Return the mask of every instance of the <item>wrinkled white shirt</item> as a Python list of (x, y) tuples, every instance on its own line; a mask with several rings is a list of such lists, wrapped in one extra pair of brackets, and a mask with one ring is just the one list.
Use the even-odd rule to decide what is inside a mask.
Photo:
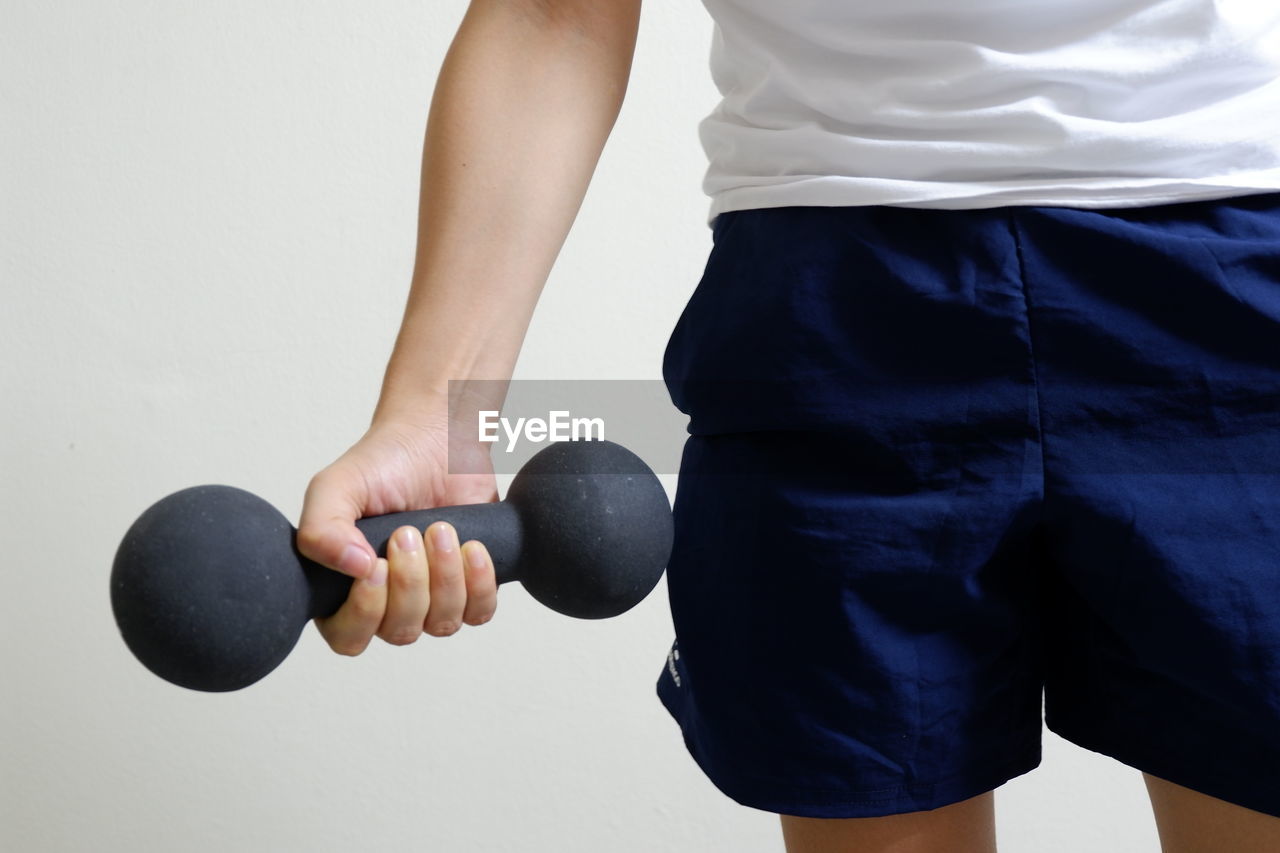
[(722, 101), (697, 126), (709, 162), (702, 187), (711, 200), (707, 224), (725, 210), (796, 205), (891, 205), (942, 208), (1042, 205), (1125, 207), (1280, 190), (1280, 3), (1275, 0), (702, 0), (715, 22), (709, 64)]

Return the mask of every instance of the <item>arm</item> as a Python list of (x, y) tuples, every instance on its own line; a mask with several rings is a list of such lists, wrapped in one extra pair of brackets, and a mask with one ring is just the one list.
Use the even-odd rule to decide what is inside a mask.
[(575, 217), (625, 96), (638, 29), (640, 0), (473, 0), (443, 63), (429, 113), (423, 155), (417, 256), (403, 321), (386, 372), (374, 419), (411, 421), (428, 411), (435, 415), (447, 397), (449, 379), (509, 379), (536, 303)]
[[(359, 517), (427, 507), (486, 502), (498, 497), (486, 448), (462, 448), (475, 462), (473, 472), (447, 475), (449, 379), (509, 379), (538, 297), (578, 211), (625, 94), (638, 27), (640, 0), (473, 0), (442, 64), (429, 115), (424, 146), (417, 255), (405, 312), (369, 430), (353, 447), (311, 479), (307, 489), (297, 536), (298, 550), (317, 563), (358, 578), (338, 613), (315, 621), (330, 647), (343, 654), (360, 654), (375, 635), (393, 644), (413, 643), (424, 629), (440, 637), (489, 620), (496, 606), (496, 573), (482, 542), (459, 542), (456, 530), (443, 521), (422, 532), (406, 524), (380, 559), (354, 523)], [(501, 409), (502, 399), (484, 399), (484, 408)]]

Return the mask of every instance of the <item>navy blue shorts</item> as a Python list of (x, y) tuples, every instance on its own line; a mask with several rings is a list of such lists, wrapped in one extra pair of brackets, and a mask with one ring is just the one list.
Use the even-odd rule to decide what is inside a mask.
[(986, 792), (1040, 764), (1042, 723), (1063, 738), (1156, 776), (1257, 811), (1280, 817), (1280, 191), (1223, 199), (1104, 210), (1032, 205), (960, 210), (884, 206), (760, 208), (719, 215), (707, 267), (668, 340), (662, 371), (673, 401), (690, 419), (674, 504), (676, 541), (666, 574), (676, 637), (657, 684), (658, 696), (678, 723), (692, 758), (715, 786), (739, 804), (782, 814), (828, 818), (874, 816), (936, 808)]

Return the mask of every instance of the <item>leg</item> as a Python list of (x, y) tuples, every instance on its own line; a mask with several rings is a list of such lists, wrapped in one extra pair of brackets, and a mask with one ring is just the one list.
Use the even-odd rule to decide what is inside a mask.
[(973, 798), (931, 810), (865, 818), (825, 819), (780, 815), (784, 840), (787, 853), (995, 853), (994, 792), (988, 791)]
[(1280, 818), (1275, 817), (1198, 792), (1144, 772), (1146, 783), (1158, 829), (1162, 853), (1219, 853), (1224, 850), (1236, 853), (1269, 853), (1280, 849)]

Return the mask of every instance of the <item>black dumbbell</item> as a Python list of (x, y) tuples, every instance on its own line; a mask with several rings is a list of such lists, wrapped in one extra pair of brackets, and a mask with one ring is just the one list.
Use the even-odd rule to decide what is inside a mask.
[[(221, 484), (183, 489), (155, 503), (131, 525), (116, 553), (111, 574), (111, 600), (116, 622), (129, 649), (153, 673), (175, 684), (200, 691), (234, 691), (260, 680), (290, 653), (309, 619), (333, 614), (345, 600), (353, 579), (309, 560), (296, 549), (296, 528), (268, 502), (246, 491)], [(608, 618), (629, 610), (653, 589), (666, 566), (673, 538), (672, 508), (658, 478), (638, 456), (612, 441), (559, 441), (538, 452), (516, 473), (504, 501), (394, 513), (361, 519), (355, 523), (381, 557), (394, 530), (408, 523), (422, 530), (439, 519), (452, 523), (462, 540), (479, 539), (491, 553), (499, 584), (518, 579), (534, 599), (563, 614), (584, 619)]]

